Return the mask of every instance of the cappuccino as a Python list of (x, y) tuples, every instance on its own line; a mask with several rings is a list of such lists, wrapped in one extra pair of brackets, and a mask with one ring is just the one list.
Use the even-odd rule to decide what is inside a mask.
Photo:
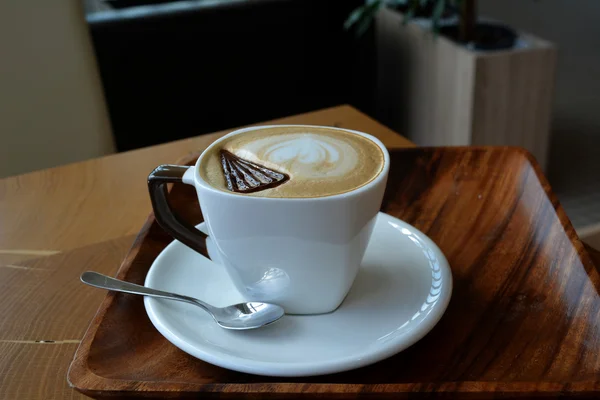
[(202, 158), (199, 171), (202, 179), (217, 189), (252, 196), (287, 198), (304, 198), (329, 196), (349, 192), (367, 184), (380, 174), (385, 162), (383, 151), (376, 143), (361, 135), (340, 129), (304, 126), (286, 126), (282, 127), (267, 127), (243, 132), (227, 138), (208, 149)]

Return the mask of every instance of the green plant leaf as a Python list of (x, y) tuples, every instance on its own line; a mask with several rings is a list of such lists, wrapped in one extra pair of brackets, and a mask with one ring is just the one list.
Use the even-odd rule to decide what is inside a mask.
[(356, 36), (359, 37), (363, 35), (367, 31), (371, 25), (375, 14), (384, 6), (384, 0), (373, 0), (372, 2), (368, 3), (364, 6), (359, 18), (355, 21), (356, 27)]
[(383, 0), (373, 0), (373, 1), (367, 4), (366, 16), (373, 17), (375, 13), (385, 5), (385, 1)]
[(371, 25), (373, 20), (374, 12), (367, 12), (360, 22), (358, 24), (356, 30), (356, 35), (357, 37), (361, 37), (368, 30)]
[(356, 37), (360, 37), (368, 30), (372, 23), (372, 19), (370, 18), (364, 18), (359, 22), (357, 27), (356, 30)]
[(368, 6), (364, 5), (353, 10), (344, 23), (344, 29), (348, 30), (352, 28), (360, 19), (362, 19), (367, 7)]

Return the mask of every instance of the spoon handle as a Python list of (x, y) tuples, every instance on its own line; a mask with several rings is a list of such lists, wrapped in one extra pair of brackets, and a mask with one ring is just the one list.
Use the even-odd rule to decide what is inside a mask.
[(80, 278), (82, 282), (91, 286), (108, 290), (133, 294), (162, 298), (181, 301), (194, 304), (204, 308), (207, 312), (212, 312), (211, 306), (197, 299), (190, 297), (162, 291), (120, 280), (92, 271), (87, 271), (82, 274)]

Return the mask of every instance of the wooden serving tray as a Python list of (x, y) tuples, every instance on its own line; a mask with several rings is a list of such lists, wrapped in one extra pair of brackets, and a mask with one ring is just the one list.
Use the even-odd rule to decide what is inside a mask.
[[(220, 368), (191, 357), (171, 344), (156, 331), (145, 313), (142, 297), (108, 293), (74, 357), (68, 376), (71, 385), (84, 394), (97, 398), (136, 397), (178, 398), (186, 397), (269, 398), (288, 398), (316, 396), (333, 398), (430, 396), (434, 394), (455, 398), (572, 397), (595, 397), (600, 395), (600, 276), (534, 160), (523, 151), (513, 148), (417, 148), (391, 152), (391, 172), (382, 210), (417, 227), (437, 243), (449, 260), (454, 276), (453, 297), (445, 315), (431, 333), (412, 347), (386, 360), (358, 370), (326, 376), (303, 378), (271, 378), (235, 372)], [(118, 278), (142, 284), (152, 262), (171, 240), (150, 216), (118, 272)], [(173, 206), (186, 218), (197, 223), (201, 221), (194, 189), (180, 184), (169, 193)], [(197, 155), (185, 160), (192, 163)]]

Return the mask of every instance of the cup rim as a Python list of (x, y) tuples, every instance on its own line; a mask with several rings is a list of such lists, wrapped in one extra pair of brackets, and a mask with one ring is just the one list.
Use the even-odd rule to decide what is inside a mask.
[[(305, 201), (309, 200), (316, 201), (327, 201), (345, 198), (354, 196), (364, 192), (379, 184), (382, 180), (386, 179), (389, 171), (390, 158), (388, 150), (382, 142), (374, 136), (360, 131), (344, 128), (317, 125), (297, 124), (273, 124), (269, 125), (259, 125), (237, 129), (216, 140), (205, 149), (198, 158), (194, 166), (193, 178), (195, 186), (211, 192), (228, 197), (248, 199), (250, 201)], [(205, 155), (215, 146), (229, 137), (255, 130), (269, 128), (285, 128), (288, 127), (296, 127), (319, 128), (349, 132), (365, 137), (378, 145), (384, 156), (384, 164), (382, 169), (376, 177), (364, 185), (346, 192), (337, 194), (315, 197), (274, 197), (252, 196), (231, 192), (224, 191), (213, 187), (200, 176), (200, 165)]]

